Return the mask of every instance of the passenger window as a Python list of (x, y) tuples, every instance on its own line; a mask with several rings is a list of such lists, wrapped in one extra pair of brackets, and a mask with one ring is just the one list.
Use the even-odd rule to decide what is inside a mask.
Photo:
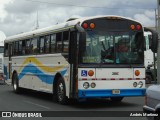
[(62, 51), (62, 33), (57, 33), (56, 36), (56, 43), (57, 47), (56, 45), (56, 51), (57, 53), (61, 53)]
[(67, 31), (65, 32), (63, 32), (63, 52), (68, 53), (69, 49), (69, 32)]
[(26, 43), (25, 54), (30, 54), (31, 53), (30, 50), (31, 52), (30, 47), (30, 40), (28, 39), (27, 41), (26, 39)]
[(56, 34), (52, 34), (51, 37), (51, 53), (55, 53), (56, 45)]
[(44, 37), (40, 37), (40, 53), (44, 53)]
[(26, 45), (26, 41), (24, 39), (22, 42), (22, 55), (23, 55), (27, 54), (25, 52)]
[(14, 48), (14, 55), (18, 55), (18, 41), (17, 41), (13, 44), (15, 45)]
[(18, 55), (22, 55), (22, 41), (19, 41), (19, 46), (18, 51)]
[(4, 48), (5, 51), (4, 56), (7, 57), (8, 57), (8, 43), (5, 43), (5, 50)]
[(45, 53), (49, 53), (50, 51), (50, 36), (49, 35), (44, 38), (46, 38), (45, 43)]
[(33, 38), (32, 40), (31, 38), (30, 50), (31, 48), (31, 53), (33, 54), (37, 54), (38, 53), (37, 42), (37, 38)]

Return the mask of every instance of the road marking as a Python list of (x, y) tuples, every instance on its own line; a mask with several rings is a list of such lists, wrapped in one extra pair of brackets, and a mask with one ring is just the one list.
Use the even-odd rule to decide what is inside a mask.
[(49, 110), (50, 108), (36, 103), (32, 103), (34, 102), (24, 100), (24, 102), (30, 104), (38, 106)]

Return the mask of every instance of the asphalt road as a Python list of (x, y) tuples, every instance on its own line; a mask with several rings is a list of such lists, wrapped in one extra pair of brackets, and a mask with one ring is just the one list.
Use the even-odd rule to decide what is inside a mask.
[[(125, 97), (121, 103), (116, 103), (112, 102), (108, 99), (96, 99), (88, 101), (82, 102), (80, 102), (70, 101), (68, 105), (61, 105), (57, 103), (52, 101), (52, 95), (44, 93), (29, 91), (29, 92), (25, 90), (24, 92), (20, 94), (16, 94), (12, 91), (12, 87), (7, 85), (0, 85), (0, 111), (105, 111), (142, 111), (142, 107), (144, 104), (144, 97)], [(54, 117), (54, 120), (72, 120), (76, 119), (85, 120), (91, 119), (96, 120), (141, 120), (146, 120), (146, 117)], [(53, 120), (53, 118), (49, 117), (45, 118), (23, 118), (25, 120), (25, 119), (32, 120)], [(0, 120), (17, 120), (22, 119), (22, 118), (0, 118)], [(115, 112), (114, 116), (116, 116), (116, 112)], [(63, 112), (62, 115), (63, 116)]]

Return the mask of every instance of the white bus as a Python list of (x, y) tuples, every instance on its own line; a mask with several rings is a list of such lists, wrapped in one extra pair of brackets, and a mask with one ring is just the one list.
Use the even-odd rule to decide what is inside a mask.
[(14, 92), (19, 92), (23, 88), (50, 93), (54, 96), (57, 101), (62, 104), (66, 103), (68, 98), (84, 99), (91, 98), (110, 98), (114, 101), (121, 101), (124, 97), (141, 96), (145, 96), (145, 78), (144, 55), (144, 31), (141, 23), (128, 18), (117, 16), (97, 16), (93, 17), (89, 17), (72, 20), (46, 28), (20, 34), (6, 38), (5, 43), (5, 66), (7, 67), (8, 79), (12, 82)]

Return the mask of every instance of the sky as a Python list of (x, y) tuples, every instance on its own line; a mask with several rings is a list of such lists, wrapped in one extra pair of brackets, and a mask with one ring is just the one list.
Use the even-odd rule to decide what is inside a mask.
[(0, 31), (4, 33), (6, 36), (10, 36), (24, 32), (31, 31), (35, 29), (36, 27), (37, 15), (37, 11), (38, 13), (39, 28), (42, 28), (54, 25), (58, 23), (60, 23), (65, 22), (68, 18), (75, 17), (84, 17), (88, 16), (105, 15), (117, 15), (131, 18), (136, 20), (140, 22), (145, 26), (150, 27), (154, 27), (155, 25), (155, 10), (157, 7), (157, 0), (0, 0)]

